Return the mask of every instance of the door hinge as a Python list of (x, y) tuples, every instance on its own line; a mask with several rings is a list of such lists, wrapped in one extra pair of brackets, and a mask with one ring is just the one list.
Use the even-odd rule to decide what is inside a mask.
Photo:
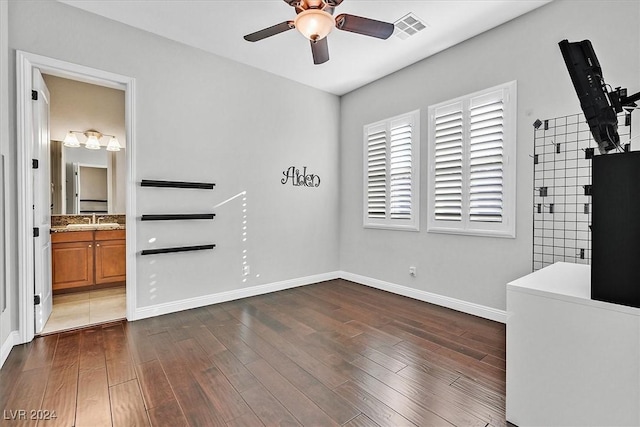
[(32, 100), (37, 101), (38, 99), (38, 92), (36, 90), (32, 90), (31, 93)]
[(41, 301), (41, 299), (40, 295), (34, 295), (34, 305), (40, 305)]
[(33, 237), (39, 237), (40, 234), (39, 229), (38, 227), (34, 227), (33, 230)]
[(39, 167), (39, 160), (37, 159), (32, 159), (32, 168), (34, 169), (38, 169)]

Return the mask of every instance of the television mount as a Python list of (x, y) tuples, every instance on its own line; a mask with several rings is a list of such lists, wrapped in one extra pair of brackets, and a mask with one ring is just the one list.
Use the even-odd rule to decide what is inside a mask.
[(635, 102), (640, 101), (640, 91), (630, 96), (627, 96), (627, 88), (616, 87), (615, 90), (608, 92), (609, 99), (610, 99), (612, 106), (617, 113), (622, 112), (625, 107), (630, 107), (634, 108), (637, 106)]
[(602, 70), (590, 40), (585, 40), (578, 42), (570, 42), (566, 40), (562, 40), (559, 45), (562, 54), (573, 85), (580, 102), (581, 107), (594, 139), (598, 145), (600, 153), (605, 154), (614, 149), (621, 150), (620, 139), (618, 132), (618, 115), (626, 108), (636, 108), (636, 101), (640, 101), (640, 92), (628, 97), (626, 88), (618, 87), (614, 90), (610, 90), (602, 75)]

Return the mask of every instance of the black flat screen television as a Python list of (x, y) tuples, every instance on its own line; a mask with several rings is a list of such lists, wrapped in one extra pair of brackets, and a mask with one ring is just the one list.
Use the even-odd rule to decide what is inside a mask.
[(617, 131), (618, 125), (615, 102), (619, 103), (620, 95), (618, 90), (612, 98), (607, 90), (600, 65), (590, 41), (569, 42), (565, 39), (558, 43), (587, 122), (594, 139), (598, 143), (599, 151), (603, 154), (613, 149), (620, 147), (620, 139)]

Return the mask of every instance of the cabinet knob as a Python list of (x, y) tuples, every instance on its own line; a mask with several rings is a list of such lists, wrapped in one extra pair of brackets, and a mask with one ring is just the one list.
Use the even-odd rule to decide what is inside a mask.
[(90, 248), (93, 246), (91, 244), (87, 246)]
[(100, 245), (101, 244), (96, 244), (96, 247), (99, 247)]

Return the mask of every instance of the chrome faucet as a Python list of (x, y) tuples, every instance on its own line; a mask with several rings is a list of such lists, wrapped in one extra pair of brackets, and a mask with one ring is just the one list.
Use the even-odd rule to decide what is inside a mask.
[(82, 221), (87, 221), (89, 225), (90, 224), (91, 224), (92, 219), (90, 217), (86, 217), (82, 219), (84, 220)]
[(92, 215), (92, 224), (95, 224), (96, 222), (96, 216), (94, 212)]
[(100, 217), (97, 219), (97, 223), (100, 224), (102, 220), (106, 219), (104, 218), (106, 217)]

